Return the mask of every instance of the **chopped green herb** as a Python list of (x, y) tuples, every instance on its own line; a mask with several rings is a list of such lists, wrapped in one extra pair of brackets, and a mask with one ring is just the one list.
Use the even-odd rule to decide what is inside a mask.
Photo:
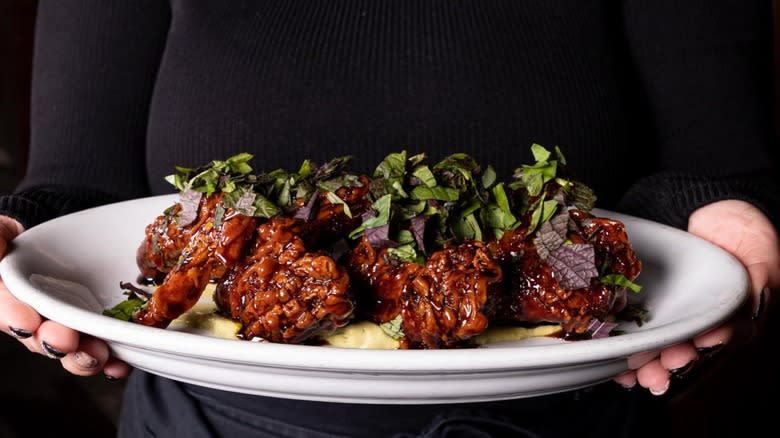
[(412, 244), (407, 244), (396, 247), (387, 249), (387, 254), (401, 261), (414, 263), (418, 262), (418, 256)]
[(434, 187), (418, 186), (411, 191), (411, 198), (417, 200), (425, 200), (432, 199), (442, 201), (457, 201), (461, 193), (456, 189), (439, 186)]
[(220, 228), (222, 226), (222, 222), (224, 217), (225, 210), (223, 206), (221, 204), (217, 204), (215, 208), (215, 214), (214, 225), (216, 228)]
[(557, 211), (559, 204), (557, 200), (541, 200), (532, 213), (531, 220), (528, 230), (529, 233), (533, 232), (540, 224), (545, 222), (554, 216)]
[(599, 278), (599, 281), (604, 284), (614, 285), (627, 288), (631, 290), (635, 293), (639, 293), (643, 287), (638, 284), (634, 283), (622, 274), (609, 274), (603, 276)]
[(411, 174), (421, 180), (424, 185), (428, 187), (435, 187), (437, 184), (437, 182), (434, 175), (430, 169), (427, 165), (418, 165)]
[(405, 335), (402, 330), (403, 319), (401, 313), (393, 319), (389, 321), (380, 324), (380, 327), (386, 334), (394, 339), (402, 339)]
[(490, 165), (488, 165), (481, 177), (482, 186), (486, 189), (490, 189), (495, 183), (497, 179), (497, 175), (495, 169)]
[(128, 283), (120, 283), (120, 287), (125, 289), (124, 295), (128, 297), (111, 308), (105, 309), (102, 313), (103, 315), (126, 321), (132, 321), (136, 313), (147, 303), (147, 299), (140, 294), (127, 287)]
[(327, 192), (326, 197), (332, 204), (337, 205), (342, 205), (344, 213), (347, 217), (352, 218), (352, 215), (349, 207), (347, 203), (334, 193), (332, 192)]
[(369, 228), (376, 228), (388, 224), (390, 216), (391, 202), (391, 195), (387, 194), (380, 198), (372, 204), (372, 209), (376, 212), (375, 216), (364, 220), (362, 224), (350, 233), (349, 237), (354, 238), (364, 231)]

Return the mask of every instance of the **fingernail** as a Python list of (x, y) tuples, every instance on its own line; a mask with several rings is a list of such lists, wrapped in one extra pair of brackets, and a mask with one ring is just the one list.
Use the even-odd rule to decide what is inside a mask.
[(764, 288), (759, 295), (758, 301), (754, 304), (754, 308), (752, 314), (752, 319), (755, 320), (759, 318), (763, 312), (765, 305), (766, 296), (769, 293), (768, 288)]
[(74, 359), (78, 366), (85, 369), (90, 369), (95, 368), (98, 364), (98, 360), (90, 355), (84, 352), (79, 351), (79, 352), (74, 353)]
[(44, 341), (41, 341), (41, 345), (43, 349), (47, 356), (51, 357), (49, 358), (60, 359), (62, 358), (67, 354), (53, 347)]
[(650, 388), (650, 391), (652, 395), (658, 396), (662, 395), (666, 393), (670, 386), (670, 382), (668, 379), (663, 387), (655, 388)]
[(683, 366), (675, 369), (670, 370), (670, 375), (675, 378), (682, 379), (686, 377), (694, 368), (696, 360), (692, 360)]
[(701, 347), (696, 349), (700, 357), (706, 359), (710, 358), (722, 351), (725, 346), (722, 342), (708, 347)]
[(114, 376), (109, 375), (104, 373), (103, 375), (105, 379), (111, 382), (115, 382), (119, 380), (119, 378)]
[(27, 330), (15, 328), (9, 326), (9, 329), (14, 336), (19, 339), (26, 339), (32, 336), (32, 332)]

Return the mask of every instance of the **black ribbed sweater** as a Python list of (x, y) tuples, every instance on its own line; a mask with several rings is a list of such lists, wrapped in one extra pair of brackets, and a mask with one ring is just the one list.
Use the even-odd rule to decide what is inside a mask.
[(358, 170), (370, 171), (389, 151), (427, 152), (433, 160), (455, 151), (468, 152), (506, 176), (519, 164), (530, 161), (529, 144), (560, 145), (579, 178), (596, 189), (602, 208), (617, 208), (683, 228), (694, 208), (719, 199), (738, 198), (756, 203), (771, 215), (777, 210), (776, 155), (772, 144), (769, 29), (769, 0), (592, 0), (434, 1), (430, 0), (238, 1), (84, 1), (63, 3), (43, 0), (40, 5), (35, 45), (31, 151), (27, 176), (14, 195), (0, 197), (0, 213), (15, 217), (28, 227), (57, 216), (98, 204), (173, 191), (162, 179), (176, 165), (197, 165), (241, 151), (253, 152), (257, 169), (295, 166), (304, 158), (322, 159), (350, 153)]
[(142, 1), (84, 1), (66, 5), (43, 1), (40, 6), (34, 65), (32, 144), (27, 176), (14, 196), (0, 198), (0, 212), (16, 217), (27, 226), (95, 204), (172, 191), (163, 178), (177, 165), (201, 164), (240, 151), (254, 152), (258, 169), (297, 165), (305, 157), (321, 160), (339, 154), (353, 154), (358, 169), (370, 171), (385, 153), (403, 148), (437, 157), (455, 151), (468, 152), (507, 175), (513, 167), (528, 161), (531, 142), (562, 146), (579, 177), (596, 189), (602, 208), (620, 208), (682, 227), (691, 210), (707, 202), (728, 197), (750, 199), (771, 210), (773, 192), (764, 178), (776, 168), (772, 147), (768, 1), (642, 0), (413, 1), (307, 1), (211, 2), (146, 0)]

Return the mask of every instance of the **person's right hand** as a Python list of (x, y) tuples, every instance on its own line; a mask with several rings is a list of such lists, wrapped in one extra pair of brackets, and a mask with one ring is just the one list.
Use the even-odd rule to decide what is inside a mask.
[[(15, 298), (6, 287), (0, 277), (0, 330), (16, 338), (31, 351), (41, 354), (53, 359), (59, 359), (66, 370), (74, 374), (82, 376), (94, 375), (102, 371), (107, 378), (111, 380), (126, 377), (131, 369), (123, 362), (110, 356), (109, 348), (103, 341), (77, 332), (53, 321), (46, 320), (31, 307)], [(7, 251), (9, 242), (24, 230), (23, 226), (14, 219), (0, 215), (0, 259), (2, 259)]]

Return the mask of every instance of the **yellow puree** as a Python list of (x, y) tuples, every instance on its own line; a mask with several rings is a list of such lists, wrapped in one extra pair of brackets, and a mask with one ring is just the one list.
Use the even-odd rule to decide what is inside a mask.
[[(216, 313), (216, 307), (212, 299), (214, 286), (210, 285), (204, 292), (203, 299), (190, 310), (172, 322), (169, 328), (175, 330), (196, 333), (226, 339), (236, 339), (241, 326), (239, 323)], [(376, 324), (368, 321), (356, 321), (336, 330), (322, 339), (330, 346), (342, 348), (379, 349), (395, 349), (399, 348), (399, 342), (388, 335)], [(532, 337), (548, 336), (557, 333), (562, 329), (559, 325), (543, 325), (534, 327), (490, 327), (475, 338), (476, 344), (481, 345), (501, 342), (516, 341)]]

